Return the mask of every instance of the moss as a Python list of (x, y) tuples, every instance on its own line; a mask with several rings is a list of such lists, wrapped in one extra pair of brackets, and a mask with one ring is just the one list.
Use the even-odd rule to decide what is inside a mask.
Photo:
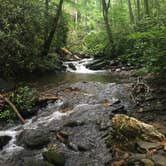
[(65, 160), (64, 156), (56, 152), (50, 150), (50, 151), (43, 152), (42, 154), (44, 159), (49, 162), (56, 165), (57, 166), (64, 166), (65, 162)]

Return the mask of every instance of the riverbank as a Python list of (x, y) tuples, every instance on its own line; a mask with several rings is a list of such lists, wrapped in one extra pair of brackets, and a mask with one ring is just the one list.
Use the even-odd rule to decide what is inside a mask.
[[(37, 115), (27, 120), (25, 125), (13, 125), (13, 127), (4, 128), (0, 132), (1, 153), (0, 164), (6, 166), (11, 166), (46, 165), (58, 165), (57, 161), (48, 158), (46, 154), (53, 155), (55, 160), (55, 155), (60, 157), (63, 161), (59, 165), (72, 166), (92, 165), (101, 166), (114, 166), (118, 163), (120, 165), (141, 165), (150, 166), (146, 163), (153, 165), (157, 164), (164, 166), (166, 158), (165, 146), (158, 140), (134, 140), (131, 145), (129, 140), (126, 140), (126, 137), (122, 137), (122, 142), (118, 143), (114, 140), (111, 144), (107, 141), (113, 134), (115, 139), (122, 135), (120, 132), (114, 132), (112, 120), (116, 115), (123, 114), (127, 115), (131, 117), (135, 117), (141, 121), (155, 126), (155, 131), (157, 130), (162, 134), (166, 136), (165, 128), (164, 128), (166, 116), (165, 112), (165, 90), (165, 80), (157, 80), (146, 78), (140, 81), (144, 84), (139, 84), (137, 76), (135, 74), (135, 70), (126, 71), (124, 70), (115, 70), (115, 72), (111, 72), (104, 73), (100, 72), (88, 74), (64, 73), (68, 75), (62, 76), (58, 83), (43, 77), (44, 83), (38, 80), (41, 84), (37, 83), (32, 85), (38, 87), (38, 91), (42, 94), (50, 93), (62, 97), (55, 102), (49, 100), (46, 106), (41, 107), (37, 112)], [(57, 78), (54, 74), (54, 79), (57, 80)], [(146, 91), (147, 86), (150, 90)], [(140, 85), (144, 85), (142, 88)]]

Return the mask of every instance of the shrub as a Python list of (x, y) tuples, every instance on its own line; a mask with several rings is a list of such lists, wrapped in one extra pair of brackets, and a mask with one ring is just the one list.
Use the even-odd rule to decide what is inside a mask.
[[(23, 112), (28, 111), (26, 112), (31, 111), (31, 110), (35, 105), (37, 101), (37, 94), (36, 90), (32, 89), (27, 86), (23, 87), (21, 87), (16, 90), (17, 91), (11, 92), (7, 95), (7, 96), (11, 102), (15, 105), (18, 110), (19, 110), (20, 114), (23, 114)], [(0, 120), (4, 120), (11, 121), (13, 119), (15, 119), (15, 115), (13, 111), (9, 105), (7, 104), (5, 104), (0, 113)]]

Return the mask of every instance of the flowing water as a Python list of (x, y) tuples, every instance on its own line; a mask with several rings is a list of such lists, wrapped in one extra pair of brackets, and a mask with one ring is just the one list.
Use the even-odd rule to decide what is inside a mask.
[[(80, 81), (85, 82), (94, 81), (107, 83), (112, 82), (118, 82), (117, 78), (113, 78), (111, 74), (109, 72), (105, 71), (96, 71), (90, 70), (86, 68), (86, 64), (93, 62), (93, 59), (82, 59), (84, 60), (65, 62), (64, 64), (67, 68), (67, 72), (56, 74), (52, 74), (38, 78), (31, 78), (31, 80), (26, 82), (32, 86), (37, 88), (43, 90), (43, 88), (50, 88), (58, 86), (62, 84), (69, 83), (69, 84), (78, 82)], [(56, 120), (60, 120), (63, 117), (69, 116), (71, 112), (64, 113), (60, 112), (59, 113), (59, 109), (64, 103), (64, 101), (60, 99), (56, 102), (52, 104), (49, 104), (45, 110), (46, 111), (39, 111), (38, 115), (26, 121), (26, 124), (22, 125), (19, 125), (0, 132), (0, 137), (4, 136), (8, 136), (12, 138), (11, 139), (8, 144), (4, 146), (2, 150), (0, 152), (0, 164), (2, 164), (6, 161), (12, 156), (18, 152), (23, 151), (24, 147), (17, 145), (16, 140), (18, 136), (23, 130), (28, 129), (37, 129), (42, 126), (46, 128), (50, 124)], [(104, 96), (108, 96), (108, 94), (115, 90), (112, 86), (114, 85), (110, 84), (109, 86), (103, 87), (103, 92), (101, 93), (101, 97), (99, 95), (99, 98), (104, 98), (103, 94), (107, 94)], [(6, 85), (4, 81), (0, 81), (0, 88), (5, 90), (12, 87), (12, 84), (7, 84)], [(75, 68), (75, 70), (71, 69), (69, 64), (72, 64)], [(79, 104), (86, 104), (85, 107), (89, 107), (85, 100), (85, 102)], [(86, 98), (91, 97), (89, 93)], [(114, 89), (110, 91), (109, 87), (110, 87)], [(97, 104), (96, 108), (101, 108)], [(91, 89), (90, 87), (90, 91), (93, 88), (93, 84)], [(100, 90), (97, 94), (97, 95), (100, 94)], [(75, 106), (79, 108), (79, 105)], [(107, 89), (104, 88), (108, 88), (108, 92)], [(86, 115), (87, 117), (90, 115)]]

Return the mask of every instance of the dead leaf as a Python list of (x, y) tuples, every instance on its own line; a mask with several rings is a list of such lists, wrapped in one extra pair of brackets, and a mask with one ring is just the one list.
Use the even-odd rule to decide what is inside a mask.
[(108, 100), (105, 100), (103, 104), (104, 107), (108, 107), (112, 105)]

